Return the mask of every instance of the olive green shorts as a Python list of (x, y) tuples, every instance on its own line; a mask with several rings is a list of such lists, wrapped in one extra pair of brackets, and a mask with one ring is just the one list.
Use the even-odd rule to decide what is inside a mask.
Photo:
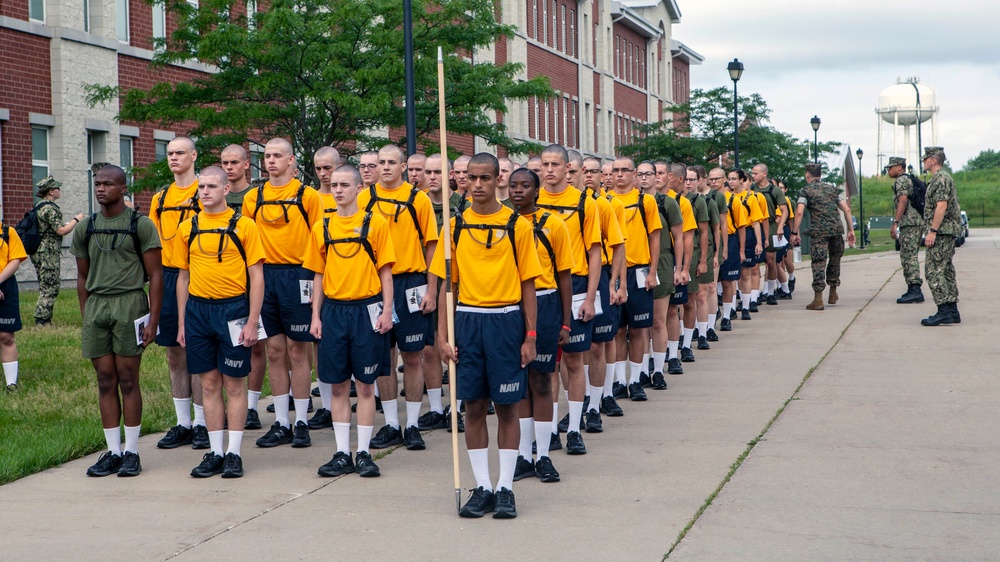
[(148, 298), (143, 290), (138, 290), (111, 296), (97, 295), (89, 295), (84, 310), (82, 325), (82, 356), (87, 359), (93, 359), (113, 353), (120, 356), (130, 357), (140, 355), (144, 348), (136, 344), (135, 321), (149, 312)]
[(669, 251), (660, 253), (657, 268), (658, 284), (653, 290), (653, 296), (654, 300), (668, 297), (673, 294), (674, 290), (673, 275), (674, 266), (673, 253)]
[(710, 284), (715, 281), (716, 277), (713, 262), (715, 254), (715, 249), (710, 246), (708, 256), (706, 260), (706, 264), (707, 268), (706, 272), (698, 277), (697, 280), (700, 285), (705, 285)]

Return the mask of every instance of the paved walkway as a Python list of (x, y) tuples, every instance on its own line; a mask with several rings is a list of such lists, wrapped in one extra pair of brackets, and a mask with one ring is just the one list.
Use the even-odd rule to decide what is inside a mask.
[[(428, 451), (393, 450), (378, 461), (384, 476), (368, 480), (352, 475), (332, 480), (316, 477), (316, 469), (333, 455), (332, 431), (314, 431), (311, 449), (256, 449), (252, 442), (261, 432), (247, 432), (244, 449), (247, 476), (238, 480), (196, 480), (187, 475), (202, 455), (192, 450), (159, 451), (152, 435), (141, 440), (144, 474), (135, 479), (85, 477), (94, 455), (0, 487), (0, 550), (4, 559), (281, 559), (424, 560), (435, 558), (550, 560), (657, 560), (671, 550), (670, 559), (991, 559), (1000, 551), (1000, 494), (997, 485), (1000, 425), (1000, 357), (993, 339), (1000, 302), (991, 295), (1000, 266), (1000, 230), (976, 230), (957, 256), (963, 323), (957, 327), (921, 328), (918, 320), (934, 311), (932, 304), (897, 306), (894, 301), (904, 288), (896, 253), (846, 259), (841, 302), (820, 313), (803, 310), (810, 292), (808, 268), (800, 269), (797, 298), (766, 309), (699, 354), (684, 376), (669, 377), (667, 392), (650, 391), (649, 403), (623, 403), (626, 417), (606, 420), (604, 434), (584, 436), (590, 452), (581, 458), (552, 453), (564, 480), (556, 485), (526, 480), (515, 485), (520, 516), (514, 521), (468, 520), (455, 516), (450, 437), (444, 430), (427, 434)], [(462, 444), (462, 486), (474, 484)], [(736, 471), (700, 517), (698, 512), (731, 473)]]

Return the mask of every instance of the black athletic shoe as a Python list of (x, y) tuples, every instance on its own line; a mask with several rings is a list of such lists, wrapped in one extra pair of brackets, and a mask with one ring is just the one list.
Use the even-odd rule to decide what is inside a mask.
[(518, 455), (513, 478), (514, 481), (519, 481), (527, 477), (535, 477), (535, 467), (533, 461), (525, 458), (521, 455)]
[(93, 477), (104, 477), (119, 471), (123, 460), (121, 455), (114, 454), (110, 451), (105, 451), (94, 465), (88, 468), (86, 475)]
[(737, 297), (736, 302), (734, 309), (735, 311), (739, 312), (743, 310), (742, 299)]
[(211, 446), (207, 428), (203, 425), (194, 425), (192, 428), (192, 439), (191, 443), (192, 449), (201, 450), (209, 449)]
[[(465, 433), (464, 417), (460, 412), (457, 417), (457, 428), (459, 433)], [(445, 416), (448, 424), (447, 426), (447, 430), (450, 434), (452, 431), (451, 423), (450, 406), (445, 408)]]
[(11, 383), (6, 386), (6, 392), (8, 393), (12, 393), (16, 392), (19, 388), (19, 385), (16, 383)]
[(582, 434), (577, 431), (572, 431), (567, 433), (566, 448), (567, 454), (572, 455), (583, 455), (587, 453), (587, 451), (582, 438)]
[(418, 417), (417, 427), (422, 431), (447, 428), (450, 424), (450, 419), (445, 416), (444, 413), (429, 411)]
[(720, 325), (720, 331), (727, 332), (732, 330), (731, 318), (722, 318)]
[(349, 397), (354, 398), (358, 397), (357, 396), (356, 385), (354, 379), (353, 381), (352, 379), (349, 393)]
[(241, 478), (244, 474), (242, 460), (240, 456), (234, 453), (227, 453), (224, 458), (223, 467), (222, 478)]
[(125, 452), (122, 456), (121, 464), (118, 473), (118, 477), (129, 477), (138, 476), (142, 471), (139, 454), (131, 452)]
[(560, 437), (558, 433), (552, 433), (550, 439), (550, 444), (549, 451), (561, 450), (563, 447)]
[(681, 362), (678, 358), (673, 358), (668, 360), (668, 368), (667, 373), (673, 375), (682, 375), (684, 372), (682, 367)]
[(638, 380), (640, 384), (641, 384), (643, 388), (651, 388), (651, 379), (648, 374), (644, 372), (640, 372), (639, 378)]
[(190, 472), (191, 476), (198, 478), (207, 478), (222, 473), (224, 469), (224, 458), (221, 456), (210, 451), (203, 456), (203, 461)]
[(601, 412), (611, 417), (620, 417), (624, 415), (623, 409), (619, 405), (614, 396), (603, 396), (601, 403)]
[(292, 434), (293, 432), (293, 438), (291, 444), (292, 448), (305, 448), (311, 446), (311, 441), (309, 427), (306, 422), (296, 422), (293, 427)]
[(330, 411), (324, 408), (318, 408), (312, 418), (309, 419), (307, 424), (310, 429), (320, 429), (332, 427), (332, 415)]
[(557, 429), (559, 433), (567, 433), (569, 425), (569, 415), (568, 413), (557, 423)]
[(321, 394), (318, 386), (312, 389), (310, 393), (312, 397), (321, 397)]
[(627, 398), (628, 394), (627, 386), (617, 381), (614, 381), (612, 389), (612, 393), (613, 397), (617, 400)]
[(359, 451), (356, 455), (356, 470), (361, 477), (380, 477), (380, 468), (376, 465), (369, 452), (365, 451)]
[(680, 351), (681, 362), (695, 362), (695, 357), (693, 351), (690, 347), (683, 347)]
[(588, 433), (599, 433), (603, 432), (603, 424), (601, 415), (598, 411), (592, 410), (588, 410), (586, 416), (585, 431)]
[(318, 468), (318, 475), (325, 477), (335, 477), (350, 473), (355, 472), (356, 468), (350, 454), (338, 451), (329, 462)]
[(790, 292), (787, 292), (780, 288), (778, 288), (775, 293), (777, 300), (791, 300), (792, 296)]
[(658, 372), (654, 374), (653, 379), (653, 384), (652, 388), (658, 390), (665, 390), (668, 386), (663, 374)]
[(281, 423), (276, 421), (270, 428), (266, 434), (256, 440), (256, 446), (264, 448), (272, 448), (280, 445), (291, 444), (293, 440), (293, 433), (290, 427), (284, 427)]
[(493, 519), (512, 519), (517, 517), (516, 507), (514, 495), (512, 491), (506, 488), (501, 488), (495, 495), (495, 503), (493, 513)]
[(629, 399), (633, 401), (646, 401), (647, 397), (641, 384), (635, 382), (628, 385)]
[(771, 294), (767, 296), (766, 304), (769, 305), (776, 305), (778, 304), (777, 300), (777, 296), (775, 294)]
[(415, 426), (410, 426), (404, 429), (403, 444), (407, 450), (426, 450), (426, 445), (422, 437), (419, 429)]
[(741, 319), (744, 320), (752, 320), (751, 315), (749, 311), (747, 310), (743, 310), (741, 314)]
[(403, 444), (403, 435), (400, 429), (385, 425), (377, 433), (370, 443), (370, 448), (379, 449), (384, 449), (396, 445)]
[(759, 307), (757, 302), (753, 301), (751, 301), (749, 308), (749, 312), (751, 313), (755, 313), (759, 312)]
[(734, 309), (732, 309), (729, 316), (729, 320), (735, 320), (737, 317), (737, 311), (734, 307)]
[(692, 335), (692, 339), (698, 339), (700, 336), (701, 335), (699, 329), (696, 327), (693, 332)]
[(494, 495), (492, 491), (487, 491), (481, 486), (472, 490), (469, 498), (465, 505), (461, 508), (459, 516), (469, 518), (481, 518), (487, 513), (493, 512), (494, 508)]
[(548, 456), (541, 456), (535, 463), (535, 476), (543, 483), (560, 482), (560, 476), (558, 472), (554, 467), (551, 460)]
[(166, 449), (173, 449), (183, 445), (188, 445), (192, 443), (192, 429), (177, 425), (169, 430), (165, 436), (158, 441), (157, 448)]
[(246, 430), (258, 430), (262, 428), (258, 413), (256, 409), (248, 409), (246, 422), (244, 428)]
[(788, 281), (789, 289), (789, 294), (791, 294), (795, 289), (795, 284), (796, 280), (794, 277), (790, 277)]
[(538, 454), (537, 453), (537, 441), (533, 441), (532, 444), (532, 455)]
[(715, 342), (719, 341), (719, 337), (713, 328), (709, 328), (706, 333), (706, 338), (708, 342)]
[[(590, 397), (589, 395), (585, 395), (583, 402), (582, 412), (587, 412), (589, 408), (590, 401)], [(581, 429), (583, 429), (583, 423), (581, 420)]]
[(710, 349), (710, 345), (709, 345), (707, 336), (699, 336), (698, 339), (697, 349), (702, 350), (706, 350)]

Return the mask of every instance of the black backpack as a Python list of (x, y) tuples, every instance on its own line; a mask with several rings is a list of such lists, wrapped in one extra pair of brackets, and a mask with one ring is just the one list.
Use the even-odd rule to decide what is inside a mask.
[[(95, 227), (95, 221), (98, 215), (95, 211), (90, 217), (85, 232), (84, 245), (88, 252), (88, 260), (89, 258), (89, 243), (94, 234), (107, 234), (112, 235), (111, 247), (109, 251), (114, 251), (124, 240), (126, 236), (130, 236), (133, 241), (134, 247), (144, 274), (144, 282), (149, 280), (148, 274), (143, 259), (142, 247), (137, 228), (138, 222), (142, 215), (137, 211), (133, 209), (130, 218), (129, 227), (126, 229), (99, 229)], [(119, 234), (123, 237), (118, 239)]]
[(922, 217), (924, 214), (926, 190), (927, 184), (913, 174), (907, 174), (911, 181), (913, 186), (911, 191), (911, 195), (908, 198), (909, 203)]
[(186, 206), (179, 206), (165, 207), (165, 201), (170, 188), (169, 184), (163, 188), (161, 197), (156, 207), (157, 220), (161, 220), (163, 211), (175, 211), (180, 212), (180, 218), (178, 221), (178, 225), (185, 220), (186, 213), (190, 211), (197, 213), (201, 211), (197, 190), (192, 198), (191, 204)]
[[(420, 191), (419, 187), (413, 186), (406, 201), (402, 202), (395, 199), (378, 197), (375, 185), (370, 186), (370, 198), (365, 210), (367, 213), (371, 213), (375, 205), (381, 203), (388, 203), (396, 206), (396, 211), (393, 217), (393, 222), (398, 222), (398, 218), (400, 213), (404, 208), (408, 211), (419, 239), (420, 247), (423, 248), (425, 244), (424, 234), (422, 231), (414, 204), (417, 195)], [(459, 205), (458, 213), (464, 211), (465, 198), (463, 197)]]
[(263, 205), (277, 205), (281, 207), (285, 223), (289, 223), (288, 208), (291, 205), (295, 205), (305, 220), (308, 225), (310, 221), (308, 214), (304, 206), (303, 197), (307, 186), (301, 183), (293, 200), (265, 200), (263, 195), (264, 187), (264, 183), (257, 186), (257, 197), (252, 217), (256, 223), (258, 213)]
[[(533, 228), (535, 235), (546, 251), (550, 259), (554, 274), (558, 279), (558, 271), (554, 249), (544, 230), (545, 225), (551, 214), (545, 211), (537, 221), (533, 215), (532, 218), (534, 223)], [(516, 257), (516, 248), (515, 255)]]
[[(570, 213), (575, 212), (578, 218), (581, 235), (581, 239), (585, 239), (585, 205), (587, 197), (587, 192), (581, 192), (580, 197), (576, 206), (565, 206), (549, 204), (536, 204), (537, 207), (548, 210), (556, 211), (557, 213), (568, 212)], [(585, 248), (584, 261), (585, 264), (589, 260), (586, 243), (584, 245)], [(606, 254), (606, 250), (602, 247), (602, 251)]]
[(15, 226), (15, 230), (20, 238), (27, 254), (32, 255), (36, 253), (41, 243), (42, 238), (41, 231), (41, 226), (37, 214), (39, 209), (46, 205), (56, 205), (51, 201), (46, 200), (35, 205), (32, 209), (25, 213), (23, 217)]
[[(335, 246), (336, 244), (351, 243), (357, 243), (363, 248), (371, 260), (377, 272), (378, 264), (374, 250), (368, 238), (370, 228), (370, 224), (373, 214), (371, 211), (365, 213), (359, 235), (354, 237), (331, 239), (328, 226), (331, 217), (324, 217), (323, 222), (324, 243), (326, 247)], [(354, 253), (349, 256), (344, 256), (338, 252), (336, 253), (342, 257), (353, 257)]]
[[(225, 228), (207, 229), (200, 229), (197, 214), (192, 217), (192, 227), (188, 241), (188, 262), (190, 265), (190, 250), (196, 238), (202, 234), (219, 234), (218, 262), (221, 263), (225, 240), (227, 237), (231, 239), (243, 260), (246, 267), (248, 263), (245, 249), (236, 232), (236, 227), (238, 222), (241, 217), (241, 213), (235, 212), (230, 219), (229, 222)], [(250, 287), (249, 271), (247, 271), (247, 276), (246, 285), (248, 291)]]
[(453, 239), (454, 245), (457, 250), (462, 230), (468, 229), (487, 230), (487, 238), (484, 244), (487, 249), (491, 249), (493, 242), (493, 232), (496, 230), (504, 230), (511, 244), (514, 258), (516, 265), (518, 262), (517, 250), (515, 238), (516, 222), (520, 215), (513, 211), (508, 221), (504, 226), (485, 224), (469, 224), (464, 221), (464, 213), (459, 213), (455, 215), (455, 226), (453, 234)]

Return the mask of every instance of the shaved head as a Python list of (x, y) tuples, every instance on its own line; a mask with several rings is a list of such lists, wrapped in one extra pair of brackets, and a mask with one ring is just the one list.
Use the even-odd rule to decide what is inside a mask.
[(215, 177), (219, 182), (220, 185), (225, 185), (229, 183), (228, 176), (222, 168), (218, 166), (212, 165), (203, 169), (199, 175), (200, 177), (209, 176)]
[(323, 146), (316, 151), (314, 155), (314, 160), (318, 158), (329, 158), (334, 164), (338, 164), (340, 160), (340, 153), (336, 148), (328, 146)]
[(398, 146), (394, 144), (387, 144), (378, 151), (378, 155), (388, 155), (392, 154), (397, 156), (400, 162), (404, 161), (406, 157), (404, 151)]
[(265, 150), (269, 147), (273, 149), (281, 150), (284, 155), (293, 155), (293, 148), (290, 142), (283, 138), (278, 137), (270, 140), (266, 143)]
[(187, 136), (178, 136), (168, 142), (168, 147), (171, 145), (177, 145), (174, 143), (181, 143), (185, 145), (188, 150), (195, 151), (196, 147), (194, 140)]
[(543, 150), (542, 155), (544, 158), (544, 155), (549, 154), (558, 156), (563, 164), (569, 163), (569, 156), (567, 151), (562, 145), (556, 144), (550, 144)]
[(339, 167), (335, 170), (335, 173), (339, 173), (350, 174), (351, 180), (355, 185), (363, 185), (363, 182), (361, 174), (355, 167), (348, 165), (344, 165)]
[(123, 188), (126, 184), (127, 180), (126, 172), (119, 166), (111, 164), (107, 164), (99, 169), (96, 174), (106, 175), (110, 176), (110, 181)]
[(221, 151), (220, 156), (228, 154), (232, 157), (242, 162), (247, 160), (248, 156), (247, 152), (241, 145), (235, 144), (230, 144)]

